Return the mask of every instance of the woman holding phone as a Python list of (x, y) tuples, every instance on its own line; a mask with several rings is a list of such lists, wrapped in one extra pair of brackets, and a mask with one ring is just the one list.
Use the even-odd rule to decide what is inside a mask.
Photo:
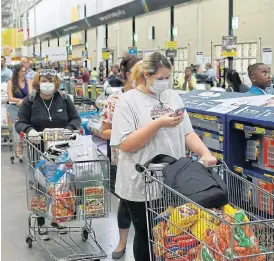
[[(137, 88), (123, 94), (116, 105), (112, 123), (112, 129), (110, 145), (119, 148), (120, 150), (117, 172), (115, 192), (124, 200), (130, 213), (132, 222), (135, 229), (135, 234), (133, 247), (134, 257), (136, 261), (150, 261), (148, 235), (146, 218), (145, 193), (145, 184), (141, 174), (136, 171), (135, 166), (136, 163), (144, 164), (158, 154), (165, 154), (173, 157), (177, 159), (186, 156), (185, 151), (187, 147), (192, 151), (198, 154), (205, 165), (215, 165), (217, 161), (197, 135), (193, 130), (188, 114), (184, 109), (184, 105), (179, 95), (173, 90), (169, 89), (171, 70), (171, 64), (165, 56), (156, 52), (144, 58), (143, 62), (138, 74), (132, 80), (140, 83)], [(152, 199), (158, 200), (160, 192), (152, 195)], [(174, 113), (178, 109), (178, 114)]]

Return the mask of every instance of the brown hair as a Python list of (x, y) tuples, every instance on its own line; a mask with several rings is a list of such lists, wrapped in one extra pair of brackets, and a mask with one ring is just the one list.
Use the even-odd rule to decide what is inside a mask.
[(131, 71), (135, 64), (141, 60), (142, 60), (142, 58), (135, 55), (131, 55), (127, 54), (125, 55), (124, 55), (120, 64), (120, 68), (123, 80), (127, 80), (126, 75), (126, 73)]
[(20, 90), (19, 81), (19, 73), (24, 66), (22, 64), (18, 64), (14, 66), (12, 77), (11, 79), (12, 83), (12, 91), (14, 95), (16, 91)]
[(159, 69), (162, 68), (172, 69), (172, 67), (167, 57), (158, 52), (155, 52), (150, 55), (149, 55), (144, 58), (142, 63), (137, 66), (139, 66), (138, 70), (134, 73), (135, 77), (134, 80), (137, 81), (144, 80), (144, 74), (146, 71), (149, 75), (153, 75), (156, 74)]
[[(40, 71), (38, 71), (35, 76), (33, 80), (32, 85), (33, 89), (37, 90), (35, 91), (40, 91), (40, 81), (41, 75), (40, 77)], [(53, 76), (55, 87), (55, 90), (58, 91), (60, 89), (61, 81), (56, 74), (55, 76)], [(41, 76), (43, 77), (44, 77), (46, 76)], [(48, 78), (47, 76), (46, 78)]]

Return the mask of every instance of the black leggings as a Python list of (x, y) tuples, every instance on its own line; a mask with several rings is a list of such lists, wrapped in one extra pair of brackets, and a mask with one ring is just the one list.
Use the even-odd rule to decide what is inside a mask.
[(129, 229), (131, 224), (131, 218), (129, 210), (125, 199), (120, 198), (120, 201), (117, 215), (118, 225), (119, 229)]
[(135, 261), (150, 261), (149, 249), (148, 234), (147, 226), (145, 202), (135, 202), (122, 199), (121, 200), (125, 202), (129, 211), (131, 219), (135, 229), (135, 233), (133, 245), (133, 250)]

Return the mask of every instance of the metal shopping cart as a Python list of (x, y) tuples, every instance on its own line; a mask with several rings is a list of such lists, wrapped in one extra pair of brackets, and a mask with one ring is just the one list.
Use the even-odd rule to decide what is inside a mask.
[[(161, 261), (227, 261), (231, 260), (242, 261), (274, 261), (274, 195), (262, 189), (240, 176), (235, 174), (229, 170), (224, 162), (219, 165), (211, 169), (217, 171), (223, 178), (228, 186), (229, 196), (229, 204), (220, 209), (206, 209), (164, 184), (161, 172), (154, 169), (141, 168), (143, 177), (145, 181), (146, 195), (146, 206), (150, 255), (150, 260)], [(161, 196), (155, 201), (155, 196), (160, 193)]]
[[(29, 217), (28, 221), (29, 225), (29, 233), (26, 238), (26, 242), (31, 249), (33, 241), (37, 241), (38, 244), (48, 252), (53, 260), (58, 261), (92, 260), (97, 261), (101, 259), (106, 258), (106, 254), (96, 239), (96, 235), (91, 225), (92, 219), (103, 218), (107, 218), (110, 211), (110, 191), (109, 162), (108, 158), (94, 148), (97, 156), (95, 160), (73, 162), (69, 160), (59, 160), (69, 139), (74, 136), (65, 131), (60, 131), (53, 133), (44, 133), (42, 138), (31, 139), (32, 143), (25, 137), (23, 137), (23, 145), (27, 193), (27, 199), (28, 209), (32, 212)], [(37, 217), (44, 217), (47, 223), (51, 223), (46, 228), (50, 236), (50, 240), (43, 240), (39, 233), (39, 228), (37, 222)], [(67, 229), (66, 235), (55, 227), (59, 222), (65, 222)], [(44, 164), (43, 169), (40, 164)], [(53, 149), (56, 154), (52, 153)], [(51, 156), (48, 151), (51, 151)]]
[(16, 103), (9, 103), (7, 108), (8, 120), (8, 124), (11, 135), (11, 148), (12, 154), (10, 158), (11, 164), (13, 164), (16, 156), (22, 164), (22, 158), (20, 158), (18, 154), (20, 153), (23, 157), (22, 150), (22, 143), (19, 136), (16, 131), (15, 128), (15, 124), (18, 116), (19, 108), (20, 107), (16, 106)]

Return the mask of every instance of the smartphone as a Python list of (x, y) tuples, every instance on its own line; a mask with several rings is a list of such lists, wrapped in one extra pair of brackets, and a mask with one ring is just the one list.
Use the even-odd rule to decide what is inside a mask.
[(183, 115), (185, 110), (184, 106), (183, 108), (176, 109), (174, 115), (175, 116)]

